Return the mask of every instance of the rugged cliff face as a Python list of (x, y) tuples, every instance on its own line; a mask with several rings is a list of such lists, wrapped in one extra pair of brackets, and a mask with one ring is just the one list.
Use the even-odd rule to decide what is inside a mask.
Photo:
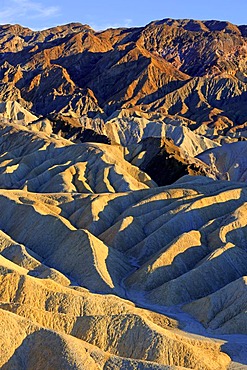
[(17, 99), (36, 114), (65, 119), (74, 124), (78, 123), (80, 117), (84, 114), (94, 116), (98, 114), (108, 117), (117, 109), (132, 108), (148, 112), (153, 111), (178, 115), (190, 119), (197, 126), (203, 123), (221, 132), (245, 123), (246, 111), (245, 107), (247, 75), (246, 65), (247, 55), (247, 35), (246, 26), (238, 27), (226, 22), (209, 21), (203, 22), (188, 20), (177, 21), (166, 19), (162, 21), (153, 22), (143, 28), (121, 29), (112, 29), (100, 32), (96, 32), (89, 27), (79, 24), (71, 24), (39, 32), (35, 32), (17, 25), (8, 25), (0, 27), (0, 62), (2, 82), (0, 88), (2, 99)]
[(47, 369), (154, 369), (165, 370), (172, 369), (222, 370), (247, 365), (246, 277), (247, 273), (246, 255), (247, 149), (246, 136), (247, 96), (247, 26), (238, 27), (226, 22), (163, 19), (139, 28), (119, 28), (97, 32), (88, 26), (75, 23), (38, 32), (16, 25), (0, 25), (0, 327), (0, 368), (40, 370)]

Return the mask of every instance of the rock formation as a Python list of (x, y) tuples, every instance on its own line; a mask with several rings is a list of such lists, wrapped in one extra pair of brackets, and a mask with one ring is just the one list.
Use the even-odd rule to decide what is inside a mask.
[(144, 27), (109, 29), (98, 33), (86, 25), (75, 23), (37, 32), (17, 25), (0, 25), (0, 318), (0, 368), (7, 370), (114, 369), (163, 370), (188, 369), (207, 370), (244, 369), (247, 364), (246, 282), (247, 278), (246, 220), (247, 204), (246, 128), (247, 70), (247, 28), (226, 22), (165, 19), (153, 22)]

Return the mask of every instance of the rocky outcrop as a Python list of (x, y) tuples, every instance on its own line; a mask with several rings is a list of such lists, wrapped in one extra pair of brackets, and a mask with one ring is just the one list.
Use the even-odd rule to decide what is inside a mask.
[(247, 165), (246, 161), (247, 145), (247, 141), (241, 141), (239, 142), (226, 144), (218, 148), (211, 149), (204, 152), (198, 155), (197, 158), (199, 159), (209, 166), (213, 170), (216, 175), (217, 179), (246, 182), (247, 180)]
[[(69, 355), (72, 361), (89, 361), (84, 357), (80, 358), (78, 353), (83, 354), (85, 345), (88, 351), (102, 351), (115, 361), (131, 361), (137, 368), (170, 366), (181, 366), (185, 368), (206, 369), (226, 369), (230, 360), (228, 356), (221, 352), (223, 342), (190, 335), (178, 330), (176, 321), (154, 312), (135, 307), (133, 303), (105, 293), (113, 293), (135, 299), (128, 286), (133, 276), (140, 285), (139, 292), (143, 291), (143, 284), (151, 273), (151, 268), (139, 279), (138, 274), (145, 266), (135, 272), (137, 260), (133, 260), (132, 251), (140, 245), (141, 229), (136, 229), (135, 222), (140, 222), (139, 213), (146, 224), (146, 232), (143, 228), (143, 237), (150, 227), (143, 205), (150, 206), (149, 198), (156, 198), (150, 214), (158, 227), (158, 219), (152, 214), (158, 212), (159, 204), (172, 201), (168, 195), (173, 193), (175, 202), (176, 194), (186, 202), (186, 197), (199, 197), (194, 185), (184, 183), (171, 189), (150, 189), (122, 194), (85, 195), (79, 194), (36, 194), (24, 191), (2, 190), (0, 198), (1, 209), (9, 210), (0, 216), (1, 234), (1, 255), (0, 259), (1, 273), (0, 303), (3, 331), (8, 330), (8, 338), (15, 334), (15, 341), (10, 348), (5, 340), (4, 348), (8, 348), (1, 357), (2, 365), (10, 368), (22, 361), (21, 353), (27, 351), (25, 343), (31, 343), (32, 352), (28, 352), (26, 361), (30, 361), (30, 370), (36, 351), (44, 350), (45, 354), (49, 347), (60, 348), (59, 341), (71, 343)], [(57, 357), (61, 351), (55, 350), (45, 361), (51, 361), (57, 366), (66, 366), (67, 355)], [(196, 236), (186, 240), (188, 248), (195, 244)], [(150, 250), (138, 261), (150, 260), (156, 256), (149, 257)], [(165, 263), (156, 257), (156, 263), (165, 268)], [(195, 258), (197, 263), (205, 254), (198, 253)], [(129, 212), (138, 214), (134, 218), (125, 214)], [(122, 281), (128, 276), (127, 284), (123, 286)], [(165, 303), (161, 293), (159, 304)], [(205, 188), (212, 192), (208, 182)], [(149, 231), (150, 237), (154, 237), (154, 232)], [(171, 270), (177, 266), (171, 262)], [(174, 243), (174, 253), (178, 244)]]
[(246, 82), (246, 35), (245, 28), (238, 27), (227, 22), (165, 19), (161, 21), (152, 22), (144, 27), (125, 29), (113, 29), (97, 32), (88, 26), (77, 24), (71, 24), (40, 31), (35, 31), (15, 25), (5, 25), (0, 28), (1, 41), (0, 66), (0, 100), (18, 100), (24, 107), (32, 110), (34, 114), (61, 120), (70, 125), (77, 127), (82, 115), (108, 117), (118, 109), (129, 108), (146, 112), (150, 111), (179, 116), (189, 119), (192, 125), (208, 127), (216, 136), (245, 124)]
[(233, 361), (246, 365), (246, 312), (246, 206), (247, 202), (246, 175), (246, 43), (247, 37), (246, 26), (238, 27), (226, 22), (163, 19), (138, 28), (113, 29), (97, 32), (88, 26), (75, 23), (38, 32), (16, 25), (0, 25), (0, 325), (0, 368), (7, 369), (167, 369), (223, 370), (234, 367)]
[(237, 334), (246, 334), (246, 291), (246, 275), (241, 278), (232, 282), (214, 293), (184, 306), (183, 309), (195, 317), (206, 327), (217, 333)]
[[(36, 369), (40, 370), (46, 368), (59, 369), (63, 368), (70, 369), (97, 369), (104, 368), (115, 369), (124, 368), (149, 370), (153, 369), (158, 370), (179, 370), (183, 368), (175, 366), (163, 366), (156, 363), (139, 360), (123, 358), (108, 353), (101, 350), (95, 346), (91, 345), (86, 342), (65, 334), (59, 333), (53, 330), (49, 330), (27, 319), (22, 318), (18, 315), (1, 310), (1, 332), (4, 337), (4, 342), (2, 346), (1, 361), (1, 365), (2, 369), (8, 370), (25, 366), (26, 369)], [(8, 329), (3, 323), (8, 323)]]
[[(7, 189), (25, 189), (30, 191), (49, 192), (73, 192), (92, 193), (115, 192), (132, 190), (144, 188), (154, 187), (155, 183), (144, 173), (124, 159), (124, 150), (119, 146), (112, 146), (105, 144), (88, 143), (82, 144), (74, 144), (70, 141), (58, 138), (51, 139), (45, 132), (37, 133), (27, 130), (21, 126), (2, 124), (0, 127), (0, 151), (1, 155), (0, 166), (0, 187)], [(17, 139), (19, 144), (17, 147)]]

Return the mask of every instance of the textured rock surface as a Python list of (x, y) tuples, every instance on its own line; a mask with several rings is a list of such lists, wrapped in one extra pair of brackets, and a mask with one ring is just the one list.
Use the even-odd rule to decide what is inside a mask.
[(120, 108), (135, 108), (146, 111), (157, 111), (172, 115), (176, 114), (209, 128), (216, 134), (220, 134), (238, 126), (245, 127), (246, 115), (246, 83), (247, 79), (246, 60), (247, 35), (245, 26), (238, 27), (227, 22), (182, 20), (166, 19), (151, 23), (144, 27), (128, 29), (113, 29), (97, 32), (87, 26), (79, 24), (72, 24), (38, 32), (16, 25), (6, 25), (0, 27), (0, 71), (2, 82), (0, 86), (0, 97), (4, 100), (17, 100), (26, 108), (32, 109), (35, 115), (48, 115), (78, 127), (81, 116), (110, 115)]
[(16, 25), (0, 25), (0, 368), (5, 369), (53, 369), (139, 369), (186, 369), (209, 370), (244, 369), (247, 364), (246, 277), (247, 204), (246, 161), (247, 26), (238, 27), (226, 22), (164, 19), (139, 28), (106, 30), (98, 33), (88, 26), (75, 23), (38, 32)]
[(111, 146), (104, 144), (79, 144), (75, 145), (67, 140), (59, 138), (52, 139), (45, 133), (33, 133), (21, 126), (15, 125), (0, 124), (0, 187), (3, 188), (25, 189), (29, 191), (50, 192), (69, 192), (98, 193), (133, 190), (144, 188), (154, 187), (155, 183), (146, 174), (139, 170), (124, 159), (124, 150), (119, 146)]
[[(183, 368), (175, 366), (164, 366), (149, 362), (138, 360), (126, 359), (106, 353), (94, 346), (68, 335), (49, 330), (17, 315), (1, 310), (1, 336), (5, 339), (2, 341), (1, 368), (7, 370), (23, 368), (28, 369), (78, 369), (82, 370), (91, 369), (117, 369), (122, 368), (137, 369), (178, 370)], [(8, 328), (2, 324), (8, 322)]]
[[(2, 259), (1, 308), (22, 316), (50, 329), (77, 337), (115, 355), (150, 361), (164, 365), (174, 365), (192, 368), (212, 369), (212, 355), (215, 369), (222, 369), (228, 365), (228, 358), (219, 352), (220, 344), (199, 337), (187, 336), (174, 328), (175, 323), (161, 315), (138, 309), (117, 298), (97, 295), (93, 297), (91, 291), (99, 293), (113, 293), (129, 298), (142, 304), (151, 304), (156, 311), (171, 305), (190, 302), (199, 305), (201, 298), (210, 299), (212, 293), (219, 292), (230, 283), (236, 281), (247, 273), (245, 265), (246, 251), (241, 242), (245, 237), (245, 214), (246, 188), (236, 183), (215, 181), (199, 177), (189, 177), (169, 187), (149, 189), (126, 193), (94, 195), (72, 194), (36, 194), (24, 191), (2, 190), (0, 200), (1, 209), (9, 211), (0, 214)], [(211, 316), (210, 306), (204, 303), (205, 316)], [(138, 338), (139, 347), (132, 348), (133, 336)], [(81, 286), (90, 290), (72, 289), (71, 284)], [(204, 348), (203, 363), (199, 352)], [(169, 356), (164, 348), (171, 348)], [(85, 304), (85, 299), (92, 302)], [(233, 320), (228, 325), (235, 325)], [(237, 326), (232, 331), (238, 331)]]
[[(122, 279), (131, 273), (132, 259), (128, 250), (132, 245), (105, 246), (103, 234), (109, 229), (114, 242), (114, 233), (110, 226), (115, 227), (114, 219), (122, 208), (131, 211), (138, 210), (144, 200), (156, 196), (158, 202), (166, 202), (167, 193), (156, 188), (152, 193), (150, 189), (132, 193), (96, 195), (74, 195), (70, 194), (52, 195), (33, 194), (23, 191), (1, 190), (1, 209), (9, 209), (0, 216), (0, 225), (3, 230), (1, 236), (1, 277), (0, 306), (2, 310), (10, 312), (18, 316), (9, 315), (5, 320), (14, 330), (23, 331), (20, 339), (16, 336), (16, 351), (12, 348), (12, 353), (5, 357), (5, 366), (11, 366), (20, 360), (18, 353), (25, 350), (26, 336), (34, 348), (33, 354), (27, 355), (32, 364), (36, 346), (45, 346), (43, 350), (47, 351), (49, 347), (47, 343), (53, 343), (60, 348), (60, 341), (71, 341), (69, 355), (70, 361), (87, 361), (77, 357), (79, 348), (86, 345), (63, 336), (64, 333), (89, 343), (110, 354), (139, 361), (146, 361), (157, 364), (182, 366), (186, 368), (211, 369), (225, 369), (229, 363), (229, 357), (219, 351), (223, 343), (185, 334), (176, 328), (176, 322), (162, 315), (138, 308), (129, 302), (113, 296), (97, 295), (89, 292), (124, 294), (124, 287), (121, 283)], [(66, 356), (59, 359), (53, 354), (49, 361), (54, 361), (55, 367), (61, 366), (58, 361), (68, 361)], [(178, 185), (177, 193), (189, 192)], [(48, 330), (54, 330), (60, 334), (55, 336)], [(95, 219), (90, 220), (89, 203), (92, 210), (91, 216)], [(99, 219), (97, 215), (103, 210), (104, 215)], [(30, 320), (27, 328), (27, 322), (19, 317)], [(130, 239), (131, 229), (130, 234), (125, 236), (126, 240)], [(82, 221), (88, 225), (77, 225)], [(145, 215), (142, 209), (141, 213), (145, 221)], [(83, 216), (84, 211), (89, 220)], [(201, 355), (202, 348), (204, 355), (203, 359)], [(138, 368), (145, 365), (137, 364)], [(39, 325), (48, 329), (44, 330)], [(53, 266), (54, 270), (47, 266)]]
[[(176, 328), (179, 324), (163, 315), (138, 308), (116, 296), (128, 298), (141, 306), (162, 312), (169, 306), (187, 304), (186, 310), (205, 323), (190, 304), (200, 307), (201, 299), (211, 299), (212, 294), (220, 294), (230, 283), (234, 284), (247, 274), (245, 261), (246, 251), (243, 242), (246, 238), (246, 185), (229, 181), (216, 181), (201, 177), (185, 177), (168, 187), (155, 187), (148, 177), (126, 161), (120, 147), (104, 144), (75, 144), (68, 140), (42, 132), (33, 132), (23, 126), (6, 124), (2, 124), (1, 148), (2, 188), (0, 194), (0, 225), (1, 277), (0, 308), (17, 316), (9, 315), (5, 325), (11, 325), (8, 320), (14, 320), (14, 328), (22, 322), (26, 329), (26, 320), (34, 326), (33, 331), (24, 330), (25, 334), (5, 360), (4, 365), (12, 367), (20, 360), (19, 351), (26, 353), (25, 340), (31, 341), (33, 348), (45, 346), (43, 350), (47, 352), (46, 334), (51, 342), (65, 343), (63, 335), (74, 337), (83, 342), (72, 342), (69, 357), (58, 358), (53, 354), (54, 367), (68, 366), (80, 368), (80, 361), (87, 363), (87, 359), (74, 358), (80, 346), (93, 345), (92, 351), (98, 351), (119, 365), (123, 361), (130, 361), (129, 366), (135, 366), (140, 369), (144, 366), (179, 366), (198, 369), (226, 369), (231, 359), (221, 351), (222, 342), (184, 333)], [(64, 166), (83, 157), (83, 148), (93, 151), (92, 175), (85, 178), (84, 184), (89, 185), (92, 180), (97, 184), (97, 177), (106, 160), (96, 167), (97, 156), (113, 160), (110, 166), (119, 165), (122, 175), (119, 185), (121, 190), (126, 175), (130, 185), (137, 183), (134, 191), (112, 192), (107, 187), (102, 193), (77, 189), (61, 186), (51, 193), (34, 193), (29, 190), (44, 191), (41, 187), (46, 178), (44, 168), (51, 172), (54, 167), (59, 169), (60, 157)], [(239, 315), (235, 320), (228, 320), (219, 333), (238, 333), (238, 319), (244, 316), (242, 299), (238, 301)], [(211, 307), (207, 303), (204, 307), (206, 317), (211, 317)], [(98, 181), (101, 187), (105, 187), (107, 176)], [(37, 182), (37, 188), (30, 189), (30, 181)], [(31, 368), (35, 350), (33, 355), (28, 352)], [(90, 166), (90, 156), (85, 159), (85, 165)], [(72, 361), (70, 366), (58, 361)], [(55, 179), (53, 184), (58, 186), (60, 182)], [(61, 156), (52, 154), (61, 151)], [(243, 325), (240, 332), (246, 333)], [(224, 305), (220, 311), (224, 315)], [(69, 153), (66, 160), (66, 149)]]
[(190, 313), (200, 321), (208, 328), (217, 332), (233, 334), (234, 333), (246, 334), (246, 329), (247, 325), (246, 318), (246, 305), (247, 307), (246, 298), (246, 276), (243, 277), (229, 284), (223, 288), (209, 296), (198, 300), (194, 302), (184, 306), (184, 310)]
[(237, 143), (226, 144), (219, 148), (220, 150), (216, 149), (218, 148), (208, 150), (198, 155), (198, 158), (204, 162), (211, 167), (216, 175), (216, 178), (224, 180), (228, 180), (246, 182), (247, 180), (247, 165), (246, 161), (247, 145), (247, 141), (235, 142)]

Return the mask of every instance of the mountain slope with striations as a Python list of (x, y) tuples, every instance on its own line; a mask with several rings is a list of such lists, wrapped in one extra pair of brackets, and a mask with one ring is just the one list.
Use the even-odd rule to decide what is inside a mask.
[(227, 22), (163, 19), (138, 28), (123, 28), (95, 31), (87, 25), (73, 23), (37, 32), (17, 25), (0, 25), (0, 350), (0, 367), (5, 370), (20, 369), (26, 370), (61, 369), (212, 370), (243, 369), (247, 367), (247, 262), (247, 206), (246, 116), (247, 111), (247, 26), (236, 26)]
[(192, 121), (195, 126), (204, 124), (218, 132), (225, 132), (233, 127), (245, 125), (246, 112), (245, 106), (247, 90), (247, 72), (246, 68), (247, 52), (247, 30), (245, 26), (238, 27), (226, 22), (212, 21), (205, 22), (188, 20), (175, 21), (170, 19), (153, 22), (142, 28), (122, 29), (111, 29), (99, 32), (80, 24), (71, 24), (38, 32), (16, 25), (0, 26), (0, 74), (2, 81), (0, 88), (0, 97), (4, 100), (8, 99), (17, 100), (36, 114), (64, 120), (76, 126), (83, 115), (108, 117), (118, 109), (133, 108), (148, 112), (157, 111), (167, 114), (182, 116)]

